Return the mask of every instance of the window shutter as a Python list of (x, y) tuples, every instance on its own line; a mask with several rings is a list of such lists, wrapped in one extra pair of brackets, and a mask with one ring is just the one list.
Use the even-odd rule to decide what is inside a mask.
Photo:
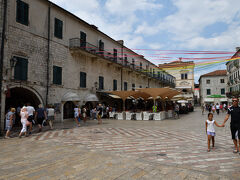
[(17, 58), (17, 62), (14, 70), (14, 79), (19, 80), (27, 80), (28, 68), (28, 60), (23, 58), (17, 57), (15, 58)]
[(86, 33), (85, 33), (81, 31), (80, 34), (80, 47), (84, 48), (85, 50), (86, 46)]
[(61, 85), (62, 83), (62, 68), (60, 67), (58, 67), (58, 77), (57, 75), (58, 79), (58, 84)]
[(80, 72), (80, 87), (85, 88), (86, 88), (86, 73), (84, 72)]
[(55, 26), (54, 33), (55, 37), (60, 38), (58, 39), (62, 39), (63, 26), (63, 22), (60, 20), (56, 18), (55, 19), (55, 24), (54, 28)]
[(104, 77), (100, 76), (99, 77), (99, 89), (102, 90), (104, 89)]
[(27, 80), (28, 70), (28, 63), (27, 59), (22, 59), (24, 58), (21, 59), (22, 63), (22, 67), (21, 80)]
[(62, 68), (57, 66), (53, 66), (53, 84), (61, 85), (62, 83)]
[(23, 22), (26, 26), (27, 25), (29, 24), (28, 20), (29, 12), (29, 5), (25, 3), (23, 3), (23, 15), (24, 19), (23, 17)]

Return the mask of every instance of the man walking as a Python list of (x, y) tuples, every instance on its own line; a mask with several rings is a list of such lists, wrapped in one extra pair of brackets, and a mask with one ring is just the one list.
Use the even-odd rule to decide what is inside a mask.
[(29, 102), (27, 105), (28, 119), (29, 123), (30, 121), (29, 131), (29, 135), (31, 135), (32, 131), (32, 126), (34, 119), (34, 115), (35, 111), (34, 106), (33, 108)]
[[(223, 124), (224, 126), (227, 120), (228, 120), (230, 115), (231, 115), (231, 121), (230, 125), (231, 131), (233, 142), (235, 146), (235, 148), (233, 152), (236, 153), (240, 151), (240, 108), (238, 104), (239, 102), (238, 98), (234, 98), (232, 99), (232, 103), (233, 105), (229, 108), (228, 109), (227, 114), (224, 120)], [(239, 147), (238, 149), (237, 137), (235, 136), (238, 136), (239, 143)]]

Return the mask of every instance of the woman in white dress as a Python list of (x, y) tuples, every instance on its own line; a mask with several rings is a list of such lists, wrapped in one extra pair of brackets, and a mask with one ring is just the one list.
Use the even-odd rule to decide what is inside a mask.
[(22, 126), (22, 129), (19, 135), (19, 137), (20, 139), (23, 133), (25, 134), (26, 137), (27, 135), (27, 126), (31, 125), (30, 124), (28, 120), (27, 121), (28, 117), (27, 107), (23, 106), (23, 108), (22, 108), (20, 113)]

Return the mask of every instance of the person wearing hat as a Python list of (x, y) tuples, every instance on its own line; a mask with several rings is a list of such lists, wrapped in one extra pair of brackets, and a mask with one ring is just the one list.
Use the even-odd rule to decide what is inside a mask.
[(6, 133), (5, 138), (10, 138), (10, 132), (12, 128), (15, 117), (15, 110), (16, 112), (15, 108), (11, 108), (11, 109), (6, 115), (6, 125), (5, 130), (6, 128)]

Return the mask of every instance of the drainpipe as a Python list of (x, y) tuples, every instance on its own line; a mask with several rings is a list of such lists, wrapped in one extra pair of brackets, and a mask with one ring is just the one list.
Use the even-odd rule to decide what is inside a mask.
[(48, 103), (49, 87), (49, 70), (50, 54), (50, 25), (51, 21), (50, 23), (51, 9), (51, 4), (49, 4), (48, 11), (48, 38), (47, 53), (47, 78), (46, 93), (46, 106)]
[(1, 91), (0, 96), (0, 136), (2, 133), (2, 129), (1, 124), (2, 124), (1, 120), (2, 122), (2, 116), (1, 118), (2, 112), (2, 102), (1, 104), (2, 100), (2, 89), (3, 73), (3, 68), (4, 52), (4, 48), (5, 42), (4, 44), (5, 38), (6, 25), (7, 15), (7, 0), (4, 0), (3, 3), (4, 8), (3, 13), (3, 17), (2, 34), (1, 48), (0, 53), (0, 93)]
[[(121, 69), (121, 92), (123, 88), (122, 89), (123, 83), (123, 66)], [(123, 43), (122, 46), (121, 50), (122, 58), (122, 66), (124, 63), (123, 50)]]

